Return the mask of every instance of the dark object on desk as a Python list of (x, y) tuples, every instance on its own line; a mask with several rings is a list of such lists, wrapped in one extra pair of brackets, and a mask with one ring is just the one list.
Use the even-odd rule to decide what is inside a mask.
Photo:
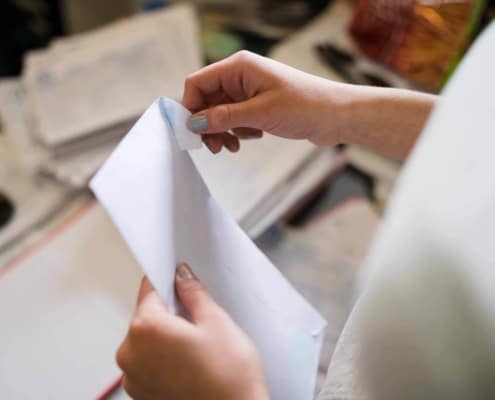
[(371, 73), (363, 72), (362, 77), (367, 81), (369, 85), (383, 87), (391, 87), (391, 86), (386, 80), (375, 74)]
[(321, 61), (328, 66), (335, 72), (340, 75), (343, 80), (349, 83), (385, 87), (391, 87), (392, 85), (383, 78), (372, 72), (362, 71), (357, 64), (355, 56), (344, 50), (337, 47), (330, 43), (324, 43), (316, 45), (315, 49)]
[(18, 1), (14, 0), (2, 0), (0, 3), (0, 24), (2, 31), (0, 37), (0, 76), (14, 76), (20, 74), (22, 67), (22, 62), (23, 56), (26, 51), (46, 45), (49, 39), (55, 36), (59, 36), (63, 33), (62, 30), (59, 0)]
[(9, 223), (11, 219), (14, 214), (14, 206), (12, 202), (4, 195), (0, 192), (0, 229), (1, 229)]

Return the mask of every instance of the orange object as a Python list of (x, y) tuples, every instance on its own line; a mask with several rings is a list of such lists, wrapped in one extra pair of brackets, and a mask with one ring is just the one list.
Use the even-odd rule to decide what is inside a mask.
[(359, 0), (350, 27), (350, 34), (364, 53), (368, 56), (384, 64), (408, 79), (427, 89), (435, 91), (439, 90), (448, 75), (469, 43), (472, 30), (477, 24), (482, 6), (482, 2), (470, 0)]

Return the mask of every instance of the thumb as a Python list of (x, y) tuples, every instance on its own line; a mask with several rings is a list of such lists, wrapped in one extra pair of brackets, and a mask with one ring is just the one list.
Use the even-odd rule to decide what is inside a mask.
[(176, 292), (179, 299), (189, 314), (193, 322), (199, 322), (206, 319), (220, 309), (211, 297), (205, 288), (193, 273), (189, 266), (185, 263), (181, 263), (177, 265), (176, 276)]
[(193, 115), (189, 118), (188, 125), (189, 129), (197, 133), (213, 133), (224, 132), (237, 127), (245, 127), (263, 129), (260, 123), (262, 113), (262, 109), (259, 98), (254, 97), (248, 100), (236, 103), (220, 104)]

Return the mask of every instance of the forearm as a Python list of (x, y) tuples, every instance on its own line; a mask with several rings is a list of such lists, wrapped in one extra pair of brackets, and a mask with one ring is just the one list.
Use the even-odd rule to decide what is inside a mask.
[(351, 90), (355, 90), (355, 94), (345, 106), (346, 110), (346, 127), (341, 134), (341, 139), (343, 143), (362, 145), (395, 159), (402, 159), (406, 158), (421, 132), (426, 121), (435, 104), (437, 96), (419, 92), (397, 89), (362, 87), (355, 87)]

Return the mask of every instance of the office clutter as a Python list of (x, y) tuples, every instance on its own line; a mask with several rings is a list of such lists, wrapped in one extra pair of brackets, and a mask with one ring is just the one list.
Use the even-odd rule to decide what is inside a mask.
[[(20, 161), (34, 174), (40, 172), (57, 180), (70, 190), (85, 189), (89, 179), (144, 110), (157, 96), (164, 95), (180, 101), (186, 76), (202, 66), (202, 58), (197, 15), (191, 4), (177, 4), (161, 10), (130, 17), (93, 31), (55, 40), (47, 49), (34, 51), (27, 55), (22, 80), (0, 81), (0, 90), (9, 106), (0, 112), (5, 121), (6, 133), (17, 149)], [(278, 138), (268, 137), (260, 143), (243, 143), (243, 151), (236, 155), (224, 154), (213, 156), (205, 149), (193, 153), (194, 160), (215, 197), (251, 236), (257, 236), (305, 195), (344, 163), (344, 158), (331, 149), (319, 149), (308, 143), (289, 142)]]
[[(412, 1), (405, 2), (362, 0), (355, 4), (344, 1), (336, 1), (304, 28), (275, 46), (271, 53), (278, 59), (316, 74), (351, 83), (387, 87), (399, 87), (434, 92), (438, 92), (451, 74), (473, 40), (495, 15), (493, 2), (475, 0), (426, 2)], [(300, 51), (306, 53), (310, 58), (298, 57)], [(313, 54), (309, 56), (309, 48), (313, 49)]]
[[(135, 261), (98, 205), (87, 206), (86, 183), (145, 107), (159, 95), (165, 94), (179, 100), (185, 75), (202, 65), (198, 39), (190, 33), (198, 23), (191, 7), (183, 5), (123, 20), (100, 30), (55, 41), (48, 49), (28, 55), (23, 79), (0, 83), (1, 111), (7, 135), (16, 150), (11, 156), (23, 166), (19, 181), (23, 186), (14, 192), (10, 182), (0, 187), (16, 204), (16, 214), (0, 233), (0, 283), (5, 321), (13, 321), (2, 333), (2, 351), (0, 387), (5, 395), (13, 397), (39, 398), (41, 393), (53, 398), (93, 398), (119, 376), (113, 357), (132, 312), (140, 274)], [(297, 211), (348, 162), (350, 153), (318, 148), (306, 142), (289, 141), (266, 134), (263, 140), (242, 142), (242, 152), (212, 155), (205, 149), (192, 151), (191, 155), (212, 194), (252, 238), (257, 237), (288, 213)], [(283, 239), (278, 245), (263, 249), (284, 274), (331, 321), (330, 331), (324, 342), (324, 357), (320, 360), (319, 377), (323, 377), (338, 334), (352, 302), (351, 287), (377, 220), (371, 206), (364, 201), (350, 203), (302, 228), (283, 228)], [(180, 19), (182, 24), (168, 24), (173, 33), (188, 29), (184, 39), (173, 37), (174, 43), (182, 43), (181, 48), (170, 46), (167, 59), (160, 59), (161, 50), (155, 54), (145, 47), (168, 46), (168, 28), (151, 26), (153, 21), (169, 21), (168, 17)], [(3, 239), (23, 237), (22, 233), (35, 230), (37, 239), (13, 259), (1, 246)], [(75, 214), (66, 211), (54, 224), (34, 218), (51, 214), (69, 203), (76, 209)], [(63, 185), (32, 185), (32, 176), (39, 183), (39, 171)], [(330, 73), (331, 69), (316, 58), (307, 58)], [(305, 57), (307, 49), (312, 52), (317, 43), (313, 42), (298, 58)], [(157, 70), (149, 67), (147, 59), (157, 64)], [(390, 85), (396, 85), (395, 78), (389, 78)], [(41, 366), (39, 360), (49, 360)], [(27, 379), (31, 385), (21, 385)], [(159, 78), (165, 82), (152, 83)]]

